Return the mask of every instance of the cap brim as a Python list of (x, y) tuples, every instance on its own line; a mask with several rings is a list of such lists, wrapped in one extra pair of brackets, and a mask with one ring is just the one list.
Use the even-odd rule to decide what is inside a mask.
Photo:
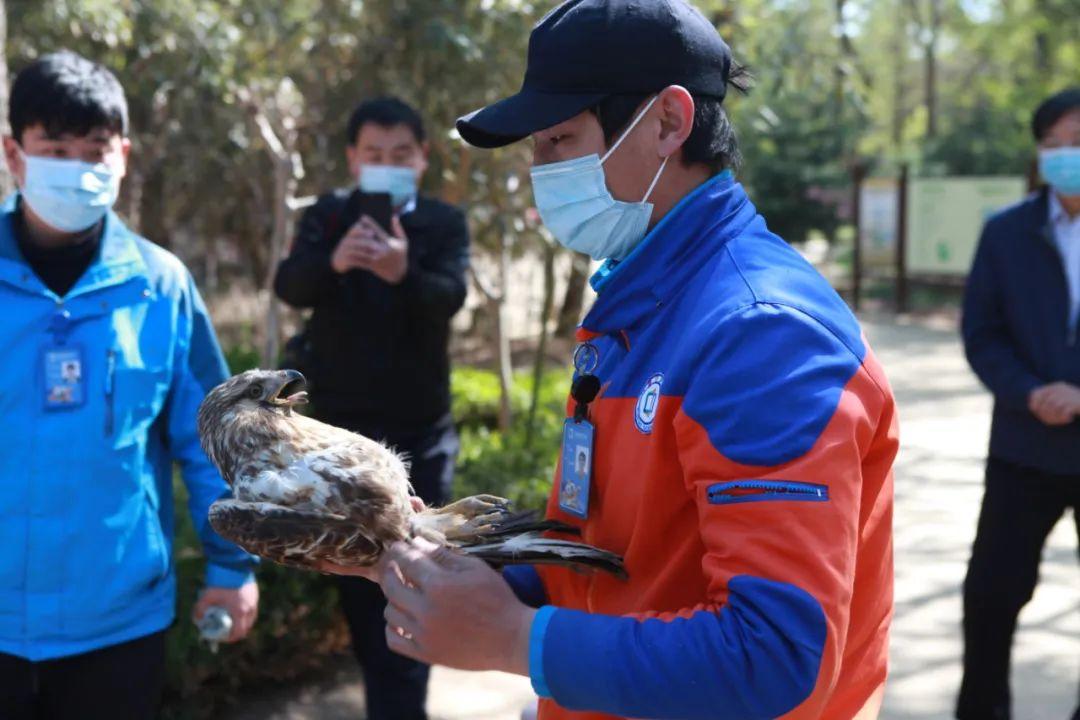
[(511, 144), (527, 137), (533, 133), (553, 126), (570, 119), (603, 100), (608, 94), (560, 94), (523, 90), (518, 93), (460, 118), (456, 124), (457, 131), (467, 143), (480, 148), (496, 148)]

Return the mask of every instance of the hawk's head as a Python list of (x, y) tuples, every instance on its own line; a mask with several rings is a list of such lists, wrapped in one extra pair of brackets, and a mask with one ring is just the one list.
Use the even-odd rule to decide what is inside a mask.
[(289, 416), (293, 406), (307, 402), (307, 394), (303, 389), (306, 383), (304, 376), (296, 370), (261, 370), (255, 369), (236, 375), (210, 391), (201, 404), (198, 414), (198, 430), (204, 449), (226, 477), (230, 475), (229, 468), (223, 466), (227, 458), (236, 460), (239, 453), (251, 444), (245, 442), (252, 434), (275, 435), (277, 422)]

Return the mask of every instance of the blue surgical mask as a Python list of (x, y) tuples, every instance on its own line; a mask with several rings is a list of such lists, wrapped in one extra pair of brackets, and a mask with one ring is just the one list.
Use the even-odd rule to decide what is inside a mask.
[(1047, 149), (1039, 151), (1039, 168), (1041, 176), (1058, 194), (1065, 196), (1080, 196), (1080, 147), (1062, 147), (1053, 149)]
[(99, 222), (114, 205), (119, 194), (120, 174), (106, 163), (89, 163), (77, 160), (34, 156), (23, 153), (25, 168), (25, 179), (19, 191), (22, 198), (40, 219), (59, 231), (72, 233), (87, 229)]
[(359, 174), (359, 186), (361, 191), (367, 193), (382, 193), (390, 195), (392, 204), (396, 208), (400, 208), (417, 196), (418, 176), (416, 170), (410, 167), (365, 164), (361, 166)]
[(616, 200), (607, 188), (603, 164), (629, 135), (657, 100), (655, 96), (602, 158), (596, 154), (570, 160), (534, 167), (531, 172), (535, 203), (545, 225), (557, 240), (567, 248), (584, 253), (596, 260), (610, 259), (623, 260), (645, 236), (654, 206), (647, 202), (667, 165), (665, 158), (641, 202), (631, 203)]

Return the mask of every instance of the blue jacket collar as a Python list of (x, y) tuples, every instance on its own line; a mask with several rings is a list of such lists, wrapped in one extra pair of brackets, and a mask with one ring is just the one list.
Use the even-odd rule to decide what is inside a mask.
[[(110, 211), (105, 218), (100, 252), (98, 256), (64, 299), (71, 298), (106, 287), (121, 284), (135, 277), (145, 276), (147, 267), (136, 241), (136, 237), (114, 212)], [(55, 298), (54, 294), (33, 274), (18, 248), (14, 227), (14, 215), (17, 199), (17, 192), (8, 197), (0, 208), (0, 280), (29, 292), (46, 295)]]
[(757, 214), (741, 185), (736, 182), (730, 172), (724, 172), (695, 189), (668, 212), (626, 259), (618, 263), (606, 262), (589, 281), (600, 295), (581, 325), (589, 334), (607, 334), (629, 329), (651, 312), (664, 304), (732, 237), (738, 234)]

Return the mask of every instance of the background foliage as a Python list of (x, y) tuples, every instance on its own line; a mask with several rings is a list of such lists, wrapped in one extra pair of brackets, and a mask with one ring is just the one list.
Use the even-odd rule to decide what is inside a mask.
[[(427, 178), (427, 190), (468, 206), (478, 249), (492, 252), (508, 234), (519, 252), (539, 252), (537, 228), (525, 217), (529, 201), (526, 145), (493, 152), (470, 152), (451, 129), (455, 117), (515, 90), (520, 83), (529, 27), (554, 4), (501, 0), (79, 0), (8, 0), (8, 59), (13, 73), (39, 53), (66, 46), (105, 62), (121, 76), (130, 97), (135, 148), (123, 207), (144, 233), (182, 254), (213, 293), (237, 276), (258, 285), (267, 268), (272, 196), (270, 163), (250, 122), (252, 112), (283, 100), (292, 110), (303, 168), (299, 194), (311, 194), (348, 181), (343, 161), (344, 123), (352, 107), (362, 98), (385, 93), (398, 94), (422, 108), (431, 129), (433, 167)], [(831, 236), (844, 217), (839, 198), (856, 152), (886, 171), (902, 159), (936, 172), (1001, 174), (1027, 171), (1032, 152), (1027, 126), (1033, 104), (1053, 90), (1078, 81), (1080, 17), (1072, 0), (700, 0), (699, 4), (759, 80), (750, 97), (730, 101), (747, 159), (742, 177), (771, 221), (789, 240), (800, 241), (813, 229)]]

